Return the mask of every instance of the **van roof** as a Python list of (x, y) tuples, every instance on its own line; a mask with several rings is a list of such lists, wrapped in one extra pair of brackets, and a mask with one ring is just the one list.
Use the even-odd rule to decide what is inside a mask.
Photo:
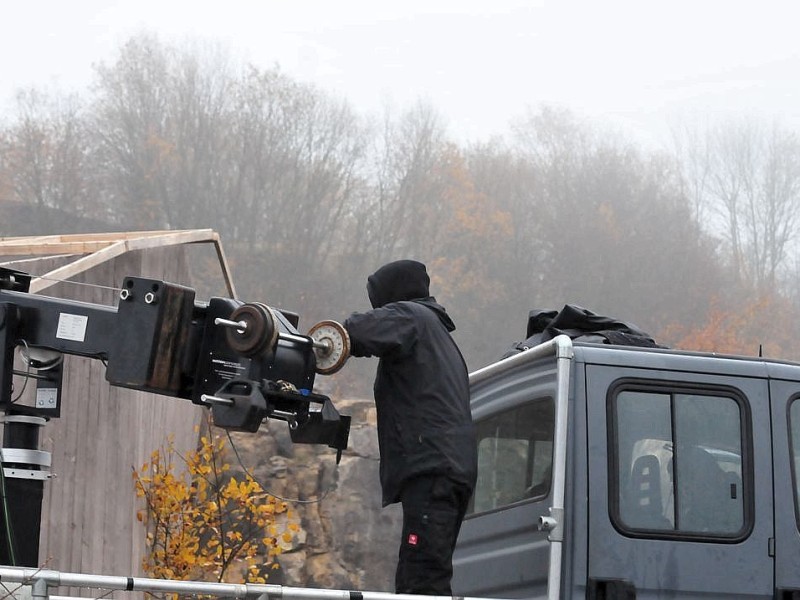
[(580, 342), (576, 341), (572, 343), (576, 361), (588, 363), (711, 373), (730, 375), (777, 378), (782, 379), (800, 379), (800, 363), (781, 359), (768, 358), (664, 348), (649, 348)]

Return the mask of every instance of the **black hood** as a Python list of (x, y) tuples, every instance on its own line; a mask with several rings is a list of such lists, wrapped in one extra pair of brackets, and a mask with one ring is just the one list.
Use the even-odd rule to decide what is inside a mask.
[(425, 306), (434, 312), (438, 317), (441, 322), (450, 333), (456, 329), (454, 323), (444, 307), (439, 304), (434, 297), (428, 297), (414, 300), (418, 304)]
[(424, 264), (413, 260), (398, 260), (385, 265), (368, 277), (367, 291), (373, 308), (378, 308), (393, 302), (425, 298), (429, 296), (429, 285), (430, 281)]

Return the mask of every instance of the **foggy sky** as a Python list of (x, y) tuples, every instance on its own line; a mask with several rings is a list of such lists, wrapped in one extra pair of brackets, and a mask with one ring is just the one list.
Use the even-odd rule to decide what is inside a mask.
[(628, 1), (436, 0), (375, 1), (230, 0), (224, 3), (201, 0), (77, 0), (68, 3), (56, 0), (5, 3), (0, 49), (3, 60), (0, 101), (6, 115), (11, 108), (14, 91), (25, 86), (85, 92), (92, 78), (92, 65), (100, 61), (113, 62), (115, 50), (130, 36), (146, 31), (158, 33), (164, 41), (175, 42), (197, 39), (220, 44), (236, 58), (267, 68), (277, 66), (298, 80), (317, 83), (322, 89), (350, 100), (360, 112), (379, 111), (385, 103), (400, 109), (420, 98), (430, 101), (446, 117), (452, 133), (463, 142), (506, 133), (509, 120), (542, 103), (561, 105), (646, 143), (663, 141), (671, 120), (704, 120), (743, 115), (774, 119), (800, 130), (800, 39), (795, 30), (800, 10), (792, 0), (751, 2), (713, 0), (656, 2)]

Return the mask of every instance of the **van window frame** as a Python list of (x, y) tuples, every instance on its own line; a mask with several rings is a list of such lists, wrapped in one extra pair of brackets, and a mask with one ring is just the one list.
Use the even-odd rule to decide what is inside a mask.
[[(793, 495), (793, 500), (795, 516), (795, 526), (800, 533), (800, 490), (798, 486), (800, 482), (798, 479), (798, 469), (800, 469), (800, 465), (796, 462), (795, 458), (792, 422), (792, 407), (796, 402), (800, 401), (800, 391), (789, 397), (786, 410), (787, 425), (788, 447)], [(800, 440), (797, 440), (798, 446), (800, 450)], [(799, 423), (800, 425), (800, 415), (798, 415)]]
[[(754, 486), (752, 424), (750, 404), (742, 391), (732, 386), (627, 377), (616, 380), (609, 386), (606, 397), (607, 442), (608, 446), (607, 458), (608, 500), (609, 517), (614, 528), (624, 536), (634, 538), (662, 539), (732, 544), (739, 543), (750, 536), (754, 527)], [(675, 395), (688, 394), (701, 396), (720, 397), (732, 400), (738, 405), (740, 421), (741, 475), (743, 501), (742, 526), (735, 534), (636, 528), (625, 523), (622, 519), (619, 502), (620, 495), (619, 480), (619, 440), (616, 429), (616, 407), (619, 394), (626, 391), (669, 395), (671, 404)]]

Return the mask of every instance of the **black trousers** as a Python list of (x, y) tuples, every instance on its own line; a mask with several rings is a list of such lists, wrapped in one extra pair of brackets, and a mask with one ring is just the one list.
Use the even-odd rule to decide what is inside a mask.
[(469, 488), (444, 476), (422, 476), (409, 481), (402, 490), (403, 525), (395, 585), (396, 593), (436, 595), (451, 595), (452, 555), (471, 493)]

